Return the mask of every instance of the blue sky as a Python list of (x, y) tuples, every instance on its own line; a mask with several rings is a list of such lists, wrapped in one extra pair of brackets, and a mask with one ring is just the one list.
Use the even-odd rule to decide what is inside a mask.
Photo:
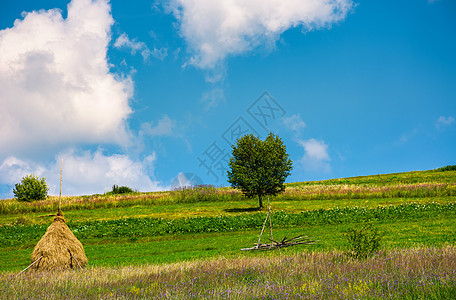
[(32, 173), (46, 178), (53, 194), (58, 194), (60, 165), (63, 158), (63, 195), (103, 193), (115, 184), (128, 186), (143, 191), (166, 190), (189, 182), (226, 186), (226, 171), (232, 143), (241, 134), (254, 133), (264, 138), (270, 130), (283, 139), (294, 166), (289, 182), (429, 169), (456, 163), (456, 2), (448, 0), (433, 1), (267, 0), (236, 1), (184, 0), (155, 1), (85, 0), (36, 0), (32, 1), (1, 1), (0, 7), (0, 198), (12, 198), (12, 188), (25, 175)]

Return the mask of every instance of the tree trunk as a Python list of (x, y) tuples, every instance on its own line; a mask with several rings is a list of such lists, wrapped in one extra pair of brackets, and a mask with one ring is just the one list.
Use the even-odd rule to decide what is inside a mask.
[(263, 208), (263, 206), (262, 195), (258, 195), (259, 199), (259, 207), (261, 211)]

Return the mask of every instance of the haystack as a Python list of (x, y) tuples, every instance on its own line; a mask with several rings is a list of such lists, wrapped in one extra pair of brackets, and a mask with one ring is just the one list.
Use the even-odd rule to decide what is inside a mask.
[(53, 223), (48, 228), (46, 232), (35, 247), (31, 257), (32, 264), (31, 268), (38, 270), (50, 270), (76, 268), (81, 268), (87, 265), (88, 260), (86, 256), (81, 242), (79, 241), (68, 227), (65, 221), (63, 214), (59, 211), (54, 219)]

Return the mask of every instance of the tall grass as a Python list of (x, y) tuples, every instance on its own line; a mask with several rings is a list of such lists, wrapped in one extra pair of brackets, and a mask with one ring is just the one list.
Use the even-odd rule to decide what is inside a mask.
[[(419, 184), (376, 186), (350, 185), (311, 185), (287, 186), (285, 192), (275, 197), (273, 201), (335, 200), (354, 199), (397, 198), (417, 198), (450, 197), (456, 196), (456, 183), (421, 183)], [(103, 208), (131, 207), (136, 205), (149, 206), (183, 203), (236, 201), (244, 201), (245, 197), (240, 191), (230, 188), (217, 188), (205, 186), (192, 189), (186, 189), (164, 192), (118, 195), (99, 195), (76, 197), (63, 197), (61, 209), (65, 211), (80, 210), (89, 210)], [(58, 208), (58, 197), (50, 197), (45, 200), (30, 203), (18, 201), (14, 199), (0, 201), (0, 215), (38, 212), (55, 212)]]
[(453, 245), (441, 248), (419, 248), (386, 252), (381, 252), (373, 257), (365, 260), (353, 260), (341, 252), (308, 253), (304, 252), (297, 255), (230, 259), (219, 258), (215, 260), (186, 262), (164, 265), (148, 265), (129, 267), (96, 268), (48, 273), (26, 273), (22, 275), (8, 274), (0, 275), (0, 293), (4, 299), (58, 299), (62, 298), (81, 299), (251, 299), (378, 299), (456, 299), (456, 249)]
[(352, 184), (350, 185), (345, 184), (341, 185), (313, 185), (309, 186), (305, 185), (288, 187), (285, 192), (276, 197), (277, 201), (290, 199), (297, 200), (330, 200), (353, 199), (397, 198), (424, 198), (437, 197), (456, 196), (456, 183), (422, 183), (418, 184), (377, 186), (365, 186)]
[(368, 185), (385, 185), (408, 184), (414, 184), (430, 182), (437, 183), (455, 183), (456, 171), (451, 165), (449, 169), (445, 167), (440, 169), (425, 171), (419, 171), (396, 173), (373, 175), (352, 177), (327, 180), (289, 183), (290, 186), (305, 185), (334, 185), (345, 184)]
[[(245, 200), (244, 196), (238, 191), (229, 188), (199, 187), (200, 188), (178, 190), (162, 192), (120, 194), (116, 195), (110, 194), (86, 196), (70, 196), (62, 197), (62, 204), (61, 208), (63, 211), (105, 209), (124, 207), (130, 207), (139, 205), (146, 206), (152, 206), (181, 203), (193, 203), (207, 201), (217, 202), (222, 201), (240, 201)], [(0, 201), (0, 214), (11, 214), (41, 212), (56, 212), (58, 209), (59, 201), (58, 197), (49, 197), (47, 199), (30, 203), (21, 202), (16, 199), (11, 199)]]

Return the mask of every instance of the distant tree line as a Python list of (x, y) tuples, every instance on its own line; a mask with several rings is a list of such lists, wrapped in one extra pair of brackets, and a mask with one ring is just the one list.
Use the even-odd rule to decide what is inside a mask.
[(442, 167), (434, 170), (438, 171), (456, 171), (456, 165), (449, 165)]

